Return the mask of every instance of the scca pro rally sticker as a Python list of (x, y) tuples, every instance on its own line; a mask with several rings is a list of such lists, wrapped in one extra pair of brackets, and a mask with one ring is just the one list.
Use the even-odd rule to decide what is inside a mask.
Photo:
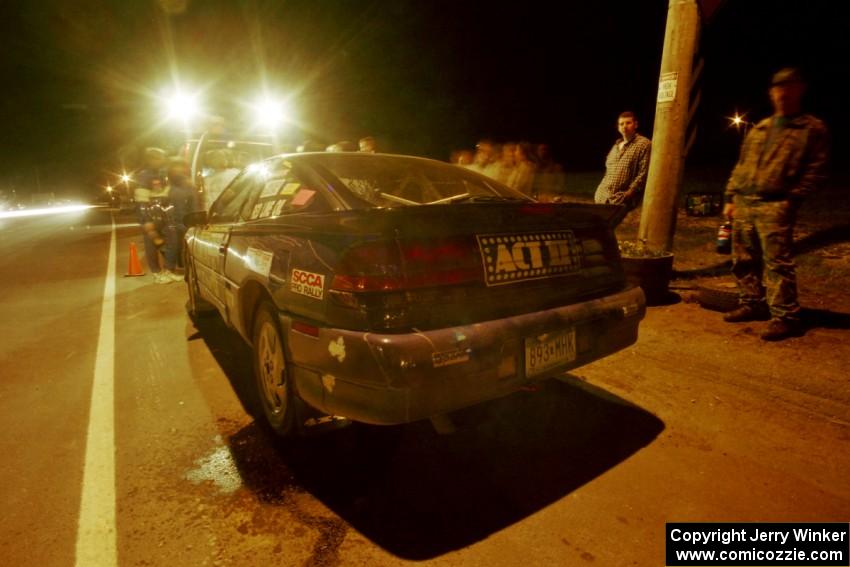
[(290, 291), (319, 300), (323, 298), (324, 281), (325, 279), (324, 275), (305, 271), (297, 269), (293, 269), (291, 273), (290, 284)]

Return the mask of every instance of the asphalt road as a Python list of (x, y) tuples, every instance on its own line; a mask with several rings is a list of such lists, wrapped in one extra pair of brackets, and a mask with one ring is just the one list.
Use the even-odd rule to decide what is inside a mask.
[(245, 381), (251, 369), (247, 349), (213, 316), (195, 328), (184, 313), (185, 285), (155, 285), (150, 275), (127, 278), (129, 243), (142, 243), (131, 217), (115, 217), (115, 266), (108, 263), (114, 220), (107, 210), (0, 221), (0, 429), (0, 556), (4, 565), (398, 565), (416, 561), (439, 565), (663, 565), (665, 521), (849, 521), (850, 513), (850, 390), (846, 377), (848, 325), (840, 318), (787, 344), (763, 345), (749, 326), (724, 327), (717, 315), (684, 303), (650, 309), (637, 346), (560, 379), (456, 414), (457, 434), (440, 437), (427, 422), (395, 428), (352, 427), (283, 444), (265, 436), (248, 415)]

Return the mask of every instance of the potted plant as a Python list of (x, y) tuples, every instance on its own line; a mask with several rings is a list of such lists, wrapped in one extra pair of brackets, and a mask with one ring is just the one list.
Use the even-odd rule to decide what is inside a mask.
[(645, 240), (619, 242), (620, 254), (625, 275), (628, 282), (642, 287), (649, 305), (663, 303), (669, 297), (668, 286), (673, 272), (673, 253), (665, 251), (655, 251), (648, 248)]

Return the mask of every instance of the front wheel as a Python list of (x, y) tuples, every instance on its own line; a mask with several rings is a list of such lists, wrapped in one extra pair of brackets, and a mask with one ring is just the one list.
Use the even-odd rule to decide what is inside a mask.
[(292, 382), (287, 361), (287, 355), (275, 308), (270, 302), (263, 302), (258, 310), (253, 327), (254, 382), (257, 395), (266, 423), (274, 433), (280, 436), (288, 436), (293, 432), (295, 423), (295, 409), (293, 401)]

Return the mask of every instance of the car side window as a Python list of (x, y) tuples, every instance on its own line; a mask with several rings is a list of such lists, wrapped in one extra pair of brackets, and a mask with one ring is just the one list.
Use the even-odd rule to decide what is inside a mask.
[(301, 212), (325, 212), (330, 211), (331, 207), (326, 198), (320, 191), (310, 184), (303, 181), (292, 166), (284, 160), (270, 165), (268, 169), (257, 173), (258, 183), (244, 204), (240, 216), (242, 220), (257, 220), (276, 217), (287, 214)]
[(234, 222), (238, 219), (240, 210), (251, 193), (251, 188), (255, 186), (257, 181), (253, 175), (246, 171), (242, 173), (231, 183), (228, 186), (211, 207), (209, 218), (211, 223), (217, 223)]

